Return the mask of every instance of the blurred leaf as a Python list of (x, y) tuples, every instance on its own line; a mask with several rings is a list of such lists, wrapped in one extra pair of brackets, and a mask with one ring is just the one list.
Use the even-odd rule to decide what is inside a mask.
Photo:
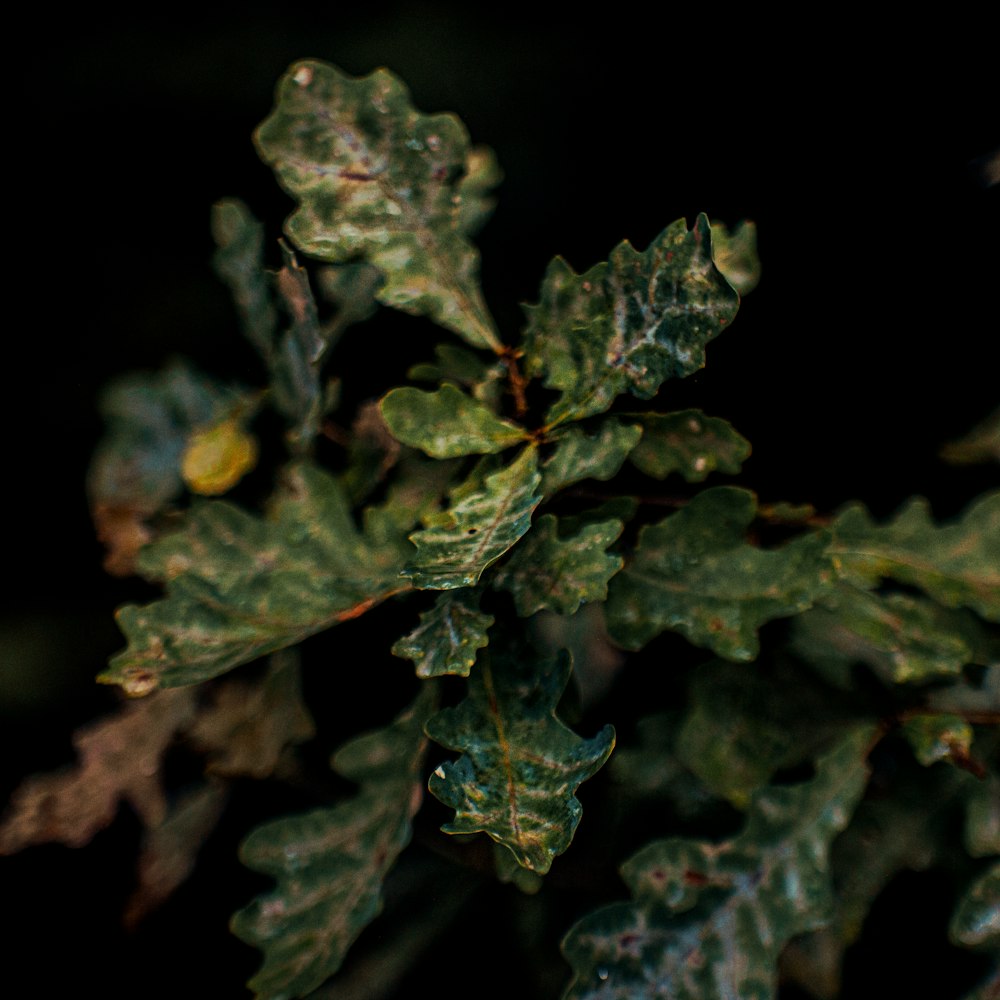
[(949, 934), (954, 943), (967, 947), (1000, 950), (1000, 859), (973, 880), (954, 913), (949, 928)]
[(0, 854), (11, 854), (35, 843), (57, 842), (76, 848), (88, 843), (97, 832), (112, 822), (122, 801), (129, 803), (145, 827), (155, 827), (165, 820), (168, 809), (160, 772), (164, 755), (175, 735), (193, 717), (194, 705), (190, 692), (163, 692), (151, 697), (123, 704), (117, 713), (77, 730), (72, 739), (80, 763), (57, 772), (28, 778), (14, 791), (0, 827)]
[(657, 479), (663, 479), (676, 471), (688, 482), (703, 482), (711, 472), (717, 471), (729, 474), (739, 474), (743, 462), (750, 456), (750, 443), (736, 432), (728, 422), (719, 418), (707, 417), (699, 410), (695, 409), (666, 414), (645, 413), (642, 417), (643, 438), (629, 456), (630, 461), (645, 474)]
[(202, 705), (188, 732), (188, 736), (195, 746), (208, 757), (207, 768), (210, 773), (231, 777), (244, 775), (257, 779), (266, 778), (275, 772), (282, 754), (288, 746), (308, 741), (316, 734), (313, 720), (302, 699), (297, 653), (292, 649), (272, 654), (267, 672), (256, 680), (233, 677), (213, 688), (206, 704)]
[(495, 416), (486, 405), (468, 396), (448, 382), (435, 391), (427, 392), (411, 387), (394, 388), (381, 401), (381, 412), (391, 433), (402, 443), (418, 448), (434, 458), (450, 458), (473, 454), (497, 453), (528, 438), (527, 432), (516, 424)]
[(902, 726), (902, 733), (910, 744), (918, 761), (925, 767), (943, 761), (953, 763), (968, 760), (974, 734), (971, 726), (958, 715), (938, 715), (922, 714), (907, 719)]
[(627, 649), (638, 649), (665, 629), (679, 631), (692, 642), (730, 660), (753, 660), (758, 652), (757, 629), (765, 622), (805, 610), (831, 586), (832, 568), (827, 553), (828, 535), (821, 531), (803, 535), (774, 550), (762, 550), (746, 543), (745, 534), (756, 513), (756, 500), (751, 492), (727, 486), (706, 490), (694, 497), (689, 505), (659, 523), (642, 528), (635, 552), (611, 583), (607, 611), (609, 630), (613, 639)]
[(989, 773), (985, 779), (971, 783), (967, 797), (967, 807), (964, 841), (967, 852), (974, 857), (984, 857), (996, 854), (1000, 855), (1000, 775)]
[(94, 455), (88, 474), (88, 495), (99, 537), (109, 550), (104, 568), (118, 576), (132, 573), (137, 552), (153, 536), (145, 522), (184, 492), (181, 470), (182, 458), (191, 433), (251, 408), (249, 392), (221, 385), (182, 362), (175, 362), (156, 375), (136, 373), (119, 378), (104, 391), (99, 404), (107, 429)]
[(226, 785), (213, 780), (185, 795), (173, 806), (160, 824), (144, 833), (137, 867), (138, 885), (126, 905), (124, 919), (127, 927), (132, 927), (165, 902), (188, 877), (194, 868), (201, 847), (217, 825), (227, 798)]
[(129, 641), (128, 648), (114, 657), (100, 681), (123, 685), (130, 693), (197, 683), (363, 613), (407, 585), (398, 579), (407, 543), (401, 538), (376, 540), (358, 530), (342, 486), (327, 473), (305, 462), (291, 467), (266, 519), (257, 517), (223, 500), (205, 501), (192, 507), (180, 530), (165, 536), (141, 551), (139, 569), (148, 578), (167, 582), (166, 597), (145, 606), (126, 605), (117, 612), (118, 622)]
[(211, 217), (212, 234), (217, 247), (213, 260), (215, 270), (224, 283), (229, 287), (239, 314), (244, 334), (266, 362), (271, 360), (278, 319), (271, 295), (271, 277), (264, 268), (264, 227), (241, 200), (234, 198), (225, 198), (213, 205)]
[(446, 593), (439, 595), (432, 609), (420, 615), (420, 624), (413, 632), (396, 642), (392, 648), (393, 655), (409, 659), (416, 665), (417, 674), (421, 679), (447, 674), (468, 675), (475, 662), (478, 650), (488, 645), (488, 630), (494, 623), (494, 616), (479, 612), (479, 596), (466, 590), (454, 594)]
[(359, 503), (368, 497), (376, 487), (380, 485), (402, 456), (403, 448), (390, 432), (384, 421), (378, 401), (370, 400), (359, 407), (352, 424), (348, 449), (348, 466), (342, 474), (341, 480), (352, 502)]
[(650, 399), (666, 379), (684, 377), (705, 366), (705, 345), (734, 319), (739, 297), (714, 265), (711, 254), (711, 233), (707, 218), (701, 214), (690, 232), (680, 219), (657, 236), (646, 251), (638, 252), (626, 241), (614, 248), (608, 261), (578, 276), (561, 257), (552, 261), (545, 276), (539, 305), (528, 307), (528, 325), (524, 335), (526, 372), (532, 376), (545, 376), (545, 386), (563, 393), (546, 414), (550, 426), (604, 412), (618, 395), (627, 391), (642, 399)]
[(478, 232), (492, 214), (497, 202), (491, 191), (503, 180), (503, 174), (493, 150), (482, 144), (470, 148), (467, 153), (465, 173), (458, 183), (458, 211), (457, 228), (462, 234), (471, 236)]
[(872, 730), (860, 728), (817, 762), (816, 776), (806, 784), (768, 789), (755, 796), (744, 831), (732, 840), (714, 843), (675, 838), (651, 843), (623, 865), (622, 872), (634, 901), (606, 906), (579, 921), (564, 939), (563, 950), (575, 972), (566, 999), (669, 996), (673, 1000), (714, 1000), (718, 997), (750, 997), (771, 1000), (776, 994), (776, 961), (791, 937), (822, 925), (830, 918), (832, 900), (828, 856), (832, 839), (845, 827), (865, 787), (868, 774), (864, 761)]
[(636, 446), (642, 434), (642, 427), (636, 424), (625, 424), (614, 418), (608, 418), (600, 424), (595, 434), (589, 435), (579, 427), (569, 427), (558, 435), (555, 450), (542, 466), (542, 492), (547, 497), (570, 485), (589, 478), (605, 481), (613, 478), (619, 471), (630, 451)]
[(304, 996), (337, 971), (354, 940), (382, 910), (382, 882), (411, 837), (411, 820), (422, 801), (421, 771), (427, 744), (421, 728), (435, 701), (432, 689), (425, 687), (413, 706), (387, 727), (357, 738), (341, 748), (333, 759), (334, 769), (361, 786), (355, 797), (336, 806), (268, 822), (254, 830), (241, 846), (241, 858), (248, 867), (276, 878), (278, 885), (272, 893), (260, 897), (232, 916), (231, 929), (238, 938), (265, 951), (264, 964), (248, 985), (261, 1000)]
[(963, 437), (944, 446), (941, 451), (941, 457), (952, 464), (972, 464), (994, 462), (1000, 462), (1000, 408)]
[(795, 620), (792, 647), (806, 660), (819, 668), (830, 681), (845, 689), (851, 687), (850, 667), (855, 663), (866, 663), (886, 683), (916, 683), (940, 677), (956, 677), (967, 663), (973, 662), (982, 643), (982, 630), (975, 619), (965, 611), (944, 608), (929, 599), (903, 594), (880, 594), (839, 583), (818, 605)]
[(457, 333), (473, 346), (499, 348), (499, 342), (478, 288), (478, 253), (464, 235), (486, 215), (484, 196), (491, 172), (478, 153), (470, 160), (468, 135), (460, 121), (451, 114), (423, 115), (412, 108), (405, 85), (384, 68), (357, 80), (322, 62), (309, 60), (293, 64), (279, 83), (274, 111), (255, 132), (260, 157), (275, 170), (281, 184), (300, 204), (285, 226), (291, 241), (306, 254), (339, 263), (361, 256), (380, 270), (386, 279), (376, 296), (386, 305), (424, 315)]
[(468, 697), (456, 707), (443, 709), (427, 723), (426, 733), (439, 744), (463, 754), (458, 760), (441, 764), (430, 778), (429, 791), (456, 812), (454, 820), (441, 828), (451, 834), (483, 832), (510, 849), (521, 866), (544, 875), (555, 856), (568, 849), (583, 811), (574, 793), (580, 784), (598, 771), (614, 747), (614, 730), (609, 725), (589, 741), (580, 738), (557, 719), (554, 711), (571, 673), (567, 654), (541, 662), (512, 650), (503, 655), (483, 657), (470, 677)]
[(831, 525), (834, 538), (831, 551), (838, 561), (838, 570), (844, 578), (864, 586), (870, 586), (887, 577), (919, 588), (947, 607), (967, 606), (991, 621), (1000, 622), (1000, 491), (983, 496), (974, 502), (955, 523), (938, 527), (931, 521), (928, 503), (921, 498), (913, 498), (890, 523), (877, 526), (861, 505), (849, 506)]
[(742, 297), (754, 290), (759, 282), (761, 274), (761, 265), (758, 254), (756, 225), (752, 221), (743, 220), (730, 232), (724, 223), (713, 222), (711, 227), (713, 254), (715, 264)]
[(188, 436), (181, 459), (181, 474), (185, 484), (191, 492), (205, 496), (216, 496), (228, 492), (244, 475), (256, 466), (258, 451), (256, 440), (245, 428), (243, 418), (229, 417), (215, 423), (197, 428)]
[(606, 600), (608, 581), (622, 568), (622, 557), (605, 550), (619, 538), (623, 529), (622, 522), (614, 519), (584, 526), (570, 537), (559, 537), (560, 521), (553, 515), (547, 514), (540, 517), (507, 562), (498, 571), (495, 582), (496, 586), (507, 590), (513, 595), (519, 616), (526, 617), (546, 608), (566, 616), (572, 614), (584, 603)]
[(1000, 962), (997, 962), (991, 972), (981, 984), (971, 993), (966, 995), (962, 1000), (998, 1000), (1000, 997)]
[(370, 318), (377, 310), (377, 293), (383, 279), (378, 269), (364, 262), (355, 262), (347, 264), (329, 265), (318, 268), (316, 274), (316, 285), (321, 297), (336, 307), (336, 315), (324, 327), (324, 339), (331, 347), (347, 327)]
[(477, 470), (453, 493), (453, 505), (435, 517), (431, 526), (409, 536), (419, 552), (403, 572), (416, 588), (448, 590), (476, 584), (484, 570), (513, 546), (529, 530), (531, 514), (542, 498), (536, 491), (540, 481), (535, 447), (527, 447), (513, 463), (481, 479)]

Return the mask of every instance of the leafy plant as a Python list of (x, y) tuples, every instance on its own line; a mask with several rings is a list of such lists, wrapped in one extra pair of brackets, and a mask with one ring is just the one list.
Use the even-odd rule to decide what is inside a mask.
[[(83, 844), (128, 800), (148, 830), (130, 920), (159, 904), (186, 876), (236, 777), (304, 783), (310, 767), (293, 749), (316, 736), (300, 679), (313, 635), (366, 615), (414, 683), (410, 700), (364, 706), (383, 725), (342, 742), (331, 763), (354, 790), (327, 781), (312, 810), (269, 820), (244, 840), (243, 863), (277, 883), (233, 916), (232, 932), (264, 953), (251, 987), (260, 998), (305, 997), (338, 972), (355, 942), (378, 916), (420, 816), (441, 815), (434, 851), (544, 901), (592, 813), (599, 817), (587, 865), (619, 866), (623, 881), (576, 906), (562, 944), (567, 997), (772, 997), (795, 982), (819, 1000), (837, 995), (843, 958), (881, 892), (897, 872), (940, 864), (953, 873), (952, 943), (986, 955), (968, 965), (968, 997), (995, 996), (1000, 980), (1000, 876), (1000, 492), (976, 498), (955, 521), (939, 525), (919, 498), (883, 524), (857, 504), (829, 516), (705, 479), (739, 474), (751, 446), (725, 419), (669, 405), (670, 385), (705, 366), (707, 344), (726, 329), (760, 276), (753, 226), (674, 221), (642, 252), (623, 242), (581, 275), (559, 257), (550, 264), (519, 341), (510, 344), (496, 327), (480, 289), (474, 234), (490, 214), (500, 168), (453, 115), (416, 112), (402, 83), (385, 69), (356, 80), (317, 60), (291, 66), (256, 137), (258, 151), (296, 203), (270, 269), (265, 227), (236, 199), (214, 206), (215, 270), (232, 291), (245, 335), (268, 378), (264, 389), (225, 385), (185, 364), (119, 381), (104, 396), (108, 433), (91, 466), (90, 502), (111, 573), (136, 574), (164, 588), (161, 598), (117, 612), (128, 645), (99, 677), (136, 699), (77, 737), (79, 767), (26, 782), (0, 826), (0, 851), (48, 840)], [(450, 334), (376, 400), (351, 398), (349, 381), (326, 376), (341, 339), (382, 305), (431, 320)], [(179, 795), (165, 788), (163, 758), (178, 743), (202, 755), (205, 774)], [(947, 451), (954, 462), (996, 460), (996, 419)], [(660, 701), (633, 705), (623, 694), (639, 669), (673, 674)], [(343, 642), (340, 656), (384, 670), (371, 651)], [(465, 896), (442, 902), (444, 927)], [(401, 975), (399, 958), (385, 962), (387, 984)]]

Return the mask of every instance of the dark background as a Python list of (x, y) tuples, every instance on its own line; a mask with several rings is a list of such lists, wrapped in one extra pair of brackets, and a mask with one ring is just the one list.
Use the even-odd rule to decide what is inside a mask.
[[(703, 211), (728, 223), (757, 221), (765, 276), (732, 330), (711, 345), (705, 371), (662, 394), (666, 407), (696, 406), (729, 419), (755, 445), (745, 481), (767, 500), (811, 501), (826, 511), (857, 497), (885, 516), (913, 492), (929, 496), (939, 517), (953, 514), (997, 479), (989, 470), (948, 470), (935, 457), (939, 448), (998, 405), (998, 190), (982, 183), (985, 158), (1000, 145), (992, 53), (979, 50), (977, 25), (929, 24), (875, 36), (861, 23), (770, 24), (661, 10), (656, 21), (616, 11), (465, 11), (454, 4), (318, 5), (296, 15), (241, 8), (238, 16), (208, 11), (146, 15), (31, 15), (10, 43), (15, 65), (8, 88), (4, 495), (8, 593), (0, 609), (0, 711), (5, 743), (0, 797), (25, 774), (69, 761), (71, 730), (116, 702), (90, 680), (120, 643), (110, 612), (148, 592), (103, 575), (82, 487), (88, 458), (101, 431), (94, 399), (110, 376), (184, 354), (213, 372), (253, 382), (261, 376), (241, 340), (225, 293), (210, 271), (209, 205), (224, 195), (243, 197), (277, 236), (290, 205), (254, 154), (249, 134), (269, 110), (275, 80), (299, 56), (320, 56), (358, 75), (385, 64), (408, 82), (417, 108), (458, 112), (475, 140), (494, 146), (506, 175), (495, 216), (480, 236), (486, 297), (506, 338), (513, 341), (548, 259), (560, 252), (579, 271), (597, 262), (623, 237), (642, 249), (669, 221)], [(138, 826), (127, 814), (85, 852), (43, 847), (3, 863), (4, 905), (19, 931), (10, 953), (39, 984), (22, 995), (50, 995), (57, 982), (93, 985), (104, 995), (163, 995), (197, 982), (197, 995), (234, 996), (258, 958), (226, 935), (225, 920), (259, 885), (239, 876), (233, 850), (255, 808), (246, 804), (210, 844), (197, 881), (136, 937), (124, 938), (115, 921), (130, 887)], [(378, 389), (401, 375), (403, 362), (428, 356), (437, 336), (418, 319), (388, 315), (345, 346), (342, 374)], [(136, 992), (138, 969), (154, 977)]]

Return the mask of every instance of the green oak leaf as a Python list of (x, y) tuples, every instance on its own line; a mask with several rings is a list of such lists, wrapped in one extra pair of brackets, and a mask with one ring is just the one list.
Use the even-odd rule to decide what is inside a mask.
[(429, 527), (409, 535), (419, 551), (402, 573), (416, 588), (446, 590), (475, 585), (486, 568), (508, 551), (529, 529), (533, 512), (542, 497), (536, 492), (540, 481), (535, 447), (527, 447), (513, 463), (489, 475), (478, 467), (452, 494), (452, 506), (434, 517)]
[(620, 470), (626, 458), (639, 442), (643, 431), (639, 424), (624, 423), (615, 418), (608, 418), (601, 423), (593, 435), (576, 426), (568, 427), (557, 436), (555, 450), (542, 466), (542, 491), (545, 496), (551, 496), (560, 490), (588, 478), (606, 481), (613, 478)]
[(330, 474), (304, 462), (288, 469), (283, 488), (264, 519), (223, 500), (195, 504), (179, 529), (142, 550), (138, 570), (149, 579), (166, 582), (166, 597), (144, 606), (126, 605), (117, 611), (117, 620), (130, 643), (127, 649), (115, 656), (100, 681), (123, 685), (128, 692), (138, 695), (158, 686), (172, 687), (196, 683), (354, 617), (407, 586), (399, 577), (407, 545), (401, 536), (377, 539), (357, 529), (343, 488)]
[(526, 617), (544, 609), (552, 610), (562, 615), (572, 615), (583, 603), (606, 600), (608, 582), (623, 566), (622, 556), (607, 553), (607, 548), (617, 540), (623, 529), (622, 522), (614, 519), (584, 525), (570, 537), (559, 537), (560, 521), (553, 515), (547, 514), (540, 517), (527, 536), (497, 573), (495, 585), (512, 592), (519, 616)]
[(792, 648), (840, 688), (852, 686), (850, 669), (854, 663), (865, 663), (886, 683), (917, 683), (940, 677), (957, 677), (966, 664), (974, 662), (982, 642), (982, 630), (977, 620), (968, 612), (943, 607), (923, 597), (895, 593), (881, 594), (843, 583), (835, 586), (817, 606), (797, 618), (793, 624)]
[(478, 650), (488, 645), (488, 630), (494, 623), (494, 617), (479, 611), (479, 595), (469, 591), (440, 594), (431, 610), (420, 615), (420, 625), (413, 631), (395, 643), (391, 649), (394, 655), (411, 660), (416, 666), (416, 672), (419, 677), (426, 678), (449, 674), (468, 676), (476, 660)]
[(503, 179), (503, 172), (492, 149), (484, 144), (470, 147), (466, 156), (465, 172), (458, 183), (458, 217), (456, 224), (459, 231), (466, 235), (473, 235), (479, 231), (492, 214), (496, 201), (492, 192)]
[(678, 631), (696, 645), (707, 647), (726, 659), (744, 661), (755, 659), (759, 649), (757, 629), (769, 620), (802, 612), (830, 588), (833, 572), (827, 552), (828, 533), (819, 531), (797, 537), (777, 549), (763, 550), (746, 543), (745, 534), (756, 513), (756, 498), (748, 490), (719, 486), (696, 495), (688, 506), (658, 523), (645, 526), (639, 534), (636, 550), (610, 585), (607, 613), (610, 636), (626, 649), (638, 649), (666, 629)]
[(978, 498), (955, 523), (939, 527), (933, 523), (926, 499), (914, 498), (886, 525), (877, 525), (861, 505), (852, 505), (839, 515), (832, 525), (833, 541), (831, 548), (841, 576), (866, 588), (887, 577), (921, 589), (946, 607), (967, 606), (988, 620), (1000, 623), (1000, 491)]
[(711, 472), (717, 471), (729, 474), (739, 474), (743, 462), (750, 456), (751, 444), (735, 431), (729, 423), (721, 418), (706, 417), (701, 410), (693, 409), (667, 414), (644, 414), (642, 418), (643, 434), (641, 440), (629, 456), (629, 460), (645, 474), (657, 479), (663, 479), (672, 473), (679, 473), (687, 482), (703, 482)]
[(957, 760), (968, 760), (974, 735), (972, 726), (961, 717), (956, 715), (921, 714), (907, 719), (901, 727), (902, 734), (910, 744), (918, 761), (925, 767), (943, 761), (953, 763)]
[(954, 943), (967, 947), (1000, 950), (1000, 859), (973, 880), (954, 913), (949, 928), (949, 935)]
[(277, 888), (234, 914), (230, 926), (237, 938), (264, 951), (264, 964), (248, 984), (260, 1000), (282, 1000), (306, 995), (336, 972), (357, 936), (382, 910), (382, 882), (411, 837), (411, 820), (422, 800), (422, 768), (427, 746), (421, 727), (433, 708), (433, 693), (426, 687), (412, 707), (387, 727), (351, 740), (336, 753), (331, 764), (339, 773), (360, 785), (357, 795), (337, 806), (273, 820), (255, 829), (241, 846), (240, 855), (245, 865), (277, 879)]
[(638, 997), (669, 997), (673, 1000), (715, 1000), (720, 997), (772, 999), (776, 992), (776, 962), (785, 944), (794, 937), (828, 921), (833, 903), (828, 857), (832, 840), (844, 829), (867, 783), (868, 771), (864, 761), (872, 730), (858, 729), (817, 762), (815, 778), (801, 785), (770, 788), (755, 795), (743, 833), (721, 844), (676, 838), (651, 843), (625, 863), (621, 871), (634, 900), (604, 907), (575, 924), (563, 942), (563, 950), (575, 973), (565, 1000), (634, 1000)]
[(544, 375), (546, 387), (561, 390), (562, 396), (546, 414), (550, 426), (604, 412), (618, 395), (627, 391), (642, 399), (650, 399), (666, 379), (686, 377), (705, 365), (705, 345), (734, 319), (740, 298), (713, 263), (709, 220), (702, 214), (689, 232), (684, 220), (678, 220), (657, 236), (645, 252), (637, 252), (626, 240), (613, 250), (609, 259), (579, 276), (559, 257), (550, 264), (543, 282), (539, 305), (528, 307), (528, 324), (525, 334), (525, 369), (530, 376)]
[(485, 404), (468, 396), (455, 386), (446, 383), (433, 392), (407, 387), (392, 389), (381, 401), (381, 412), (390, 432), (402, 443), (418, 448), (434, 458), (450, 458), (473, 454), (490, 454), (499, 452), (528, 438), (528, 433), (517, 424), (497, 417)]
[(278, 85), (275, 108), (255, 133), (258, 152), (300, 206), (285, 224), (289, 238), (303, 252), (337, 264), (361, 256), (381, 271), (385, 281), (376, 294), (381, 303), (428, 317), (458, 334), (475, 347), (501, 348), (478, 286), (478, 253), (465, 236), (487, 213), (484, 194), (495, 172), (483, 164), (481, 153), (470, 153), (466, 129), (452, 114), (424, 115), (413, 109), (405, 84), (384, 68), (355, 79), (326, 63), (308, 60), (293, 64)]
[(470, 678), (468, 697), (456, 707), (444, 709), (429, 721), (425, 730), (435, 742), (463, 754), (458, 760), (440, 765), (430, 778), (429, 790), (456, 813), (454, 820), (441, 829), (452, 834), (483, 832), (510, 850), (522, 867), (543, 874), (548, 871), (555, 856), (569, 848), (583, 809), (575, 796), (577, 787), (601, 768), (614, 747), (614, 730), (608, 725), (593, 739), (583, 740), (556, 718), (555, 709), (571, 673), (567, 653), (541, 662), (519, 651), (483, 658)]
[(264, 227), (241, 200), (227, 197), (212, 207), (211, 223), (212, 234), (217, 247), (213, 260), (215, 271), (229, 288), (238, 312), (244, 334), (265, 361), (270, 362), (279, 318), (271, 297), (271, 277), (264, 268)]
[(716, 265), (736, 291), (742, 296), (754, 290), (759, 282), (761, 274), (761, 265), (758, 254), (756, 225), (752, 221), (743, 220), (730, 232), (724, 224), (717, 222), (712, 222), (713, 255)]

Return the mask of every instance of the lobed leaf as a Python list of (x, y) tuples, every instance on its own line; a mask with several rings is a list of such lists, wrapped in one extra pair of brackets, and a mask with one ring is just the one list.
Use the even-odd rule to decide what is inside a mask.
[(436, 391), (428, 392), (410, 387), (393, 389), (383, 397), (380, 406), (383, 417), (392, 434), (402, 443), (418, 448), (434, 458), (450, 458), (473, 454), (497, 453), (528, 438), (528, 433), (517, 424), (498, 417), (483, 403), (470, 397), (454, 386), (446, 383)]
[(954, 715), (920, 714), (907, 719), (902, 726), (902, 734), (910, 744), (918, 761), (926, 767), (944, 761), (952, 763), (968, 761), (974, 734), (972, 726), (960, 716)]
[(745, 534), (756, 513), (756, 499), (748, 490), (719, 486), (696, 495), (688, 506), (658, 523), (642, 528), (635, 552), (610, 585), (607, 613), (610, 636), (626, 649), (638, 649), (666, 629), (679, 631), (694, 644), (707, 647), (724, 658), (741, 661), (754, 660), (759, 648), (757, 629), (767, 621), (803, 611), (830, 589), (833, 571), (827, 551), (828, 535), (821, 531), (803, 535), (774, 550), (763, 550), (746, 543)]
[(430, 778), (429, 791), (455, 811), (455, 818), (441, 829), (452, 834), (484, 832), (511, 851), (521, 866), (544, 875), (555, 856), (568, 849), (583, 811), (574, 793), (580, 784), (598, 771), (614, 748), (614, 730), (608, 725), (590, 741), (580, 738), (556, 718), (555, 709), (570, 676), (569, 656), (565, 653), (541, 662), (512, 651), (505, 655), (483, 658), (470, 678), (468, 697), (458, 706), (442, 710), (427, 723), (426, 731), (435, 742), (463, 754), (458, 760), (441, 764)]
[(423, 115), (412, 108), (405, 85), (385, 68), (357, 80), (321, 61), (309, 60), (293, 64), (278, 85), (274, 111), (259, 127), (255, 136), (260, 157), (274, 169), (281, 184), (300, 204), (285, 226), (290, 239), (304, 253), (338, 263), (361, 256), (381, 271), (385, 279), (376, 296), (384, 304), (426, 316), (459, 334), (473, 346), (499, 348), (499, 342), (478, 288), (478, 253), (465, 237), (486, 215), (486, 189), (497, 173), (481, 151), (471, 152), (464, 125), (451, 114)]
[(138, 569), (150, 579), (166, 581), (167, 596), (146, 606), (125, 605), (117, 613), (118, 622), (130, 643), (127, 649), (115, 656), (100, 681), (121, 684), (131, 693), (145, 693), (157, 686), (172, 687), (199, 682), (360, 614), (406, 586), (399, 579), (406, 544), (400, 537), (379, 538), (356, 527), (344, 489), (333, 477), (306, 462), (289, 468), (282, 488), (266, 518), (255, 516), (225, 501), (209, 501), (193, 506), (181, 529), (162, 538), (142, 551)]
[(475, 662), (478, 650), (488, 645), (488, 630), (494, 623), (494, 616), (479, 612), (479, 595), (469, 591), (440, 594), (430, 612), (420, 614), (420, 625), (412, 632), (395, 643), (391, 650), (394, 655), (412, 660), (419, 677), (426, 678), (449, 674), (468, 676)]
[(620, 470), (626, 458), (639, 442), (643, 429), (639, 424), (623, 423), (614, 417), (601, 422), (595, 434), (587, 434), (581, 427), (571, 426), (557, 435), (555, 450), (542, 466), (542, 491), (545, 496), (551, 496), (560, 490), (588, 478), (604, 481), (612, 479)]
[(838, 561), (838, 570), (843, 578), (867, 588), (887, 577), (921, 589), (947, 607), (967, 606), (990, 621), (1000, 622), (1000, 492), (993, 492), (976, 500), (955, 523), (939, 527), (931, 521), (928, 502), (920, 498), (912, 499), (892, 521), (878, 526), (860, 505), (849, 506), (833, 523), (831, 552)]
[(453, 494), (453, 505), (435, 517), (433, 525), (409, 536), (419, 551), (402, 573), (419, 589), (451, 590), (476, 584), (485, 569), (511, 548), (530, 529), (530, 517), (542, 498), (536, 491), (540, 481), (535, 447), (527, 447), (513, 463), (489, 475), (481, 475), (482, 470), (475, 471)]
[(717, 471), (729, 474), (739, 474), (743, 462), (750, 456), (751, 444), (735, 431), (728, 422), (719, 418), (706, 417), (701, 410), (693, 409), (667, 414), (643, 414), (642, 419), (643, 437), (629, 455), (629, 460), (643, 473), (657, 479), (663, 479), (672, 473), (678, 473), (688, 482), (703, 482), (711, 472)]
[(761, 274), (761, 265), (758, 254), (756, 225), (752, 221), (744, 220), (730, 231), (723, 223), (712, 222), (713, 257), (716, 265), (736, 291), (742, 296), (754, 290), (759, 282)]
[(606, 600), (609, 580), (623, 567), (623, 557), (605, 551), (622, 534), (623, 522), (614, 519), (584, 525), (570, 537), (559, 537), (560, 522), (554, 515), (546, 514), (539, 518), (526, 538), (497, 573), (495, 584), (513, 595), (518, 614), (524, 618), (544, 609), (571, 616), (584, 603)]
[(792, 937), (822, 925), (830, 918), (832, 898), (829, 867), (829, 848), (835, 836), (845, 827), (866, 785), (868, 772), (863, 762), (872, 733), (867, 727), (855, 731), (818, 762), (815, 777), (803, 785), (772, 788), (756, 794), (744, 831), (735, 838), (718, 844), (677, 838), (654, 842), (627, 861), (621, 870), (634, 901), (614, 904), (590, 914), (570, 929), (562, 947), (575, 973), (565, 1000), (604, 1000), (668, 996), (673, 1000), (713, 1000), (718, 997), (751, 997), (768, 1000), (776, 994), (776, 962), (783, 947)]
[(528, 324), (525, 334), (525, 368), (530, 376), (545, 376), (545, 385), (563, 393), (546, 415), (550, 426), (606, 411), (616, 397), (626, 391), (644, 400), (652, 397), (666, 379), (684, 377), (705, 366), (705, 345), (734, 319), (740, 298), (713, 263), (709, 221), (702, 214), (689, 232), (683, 219), (670, 225), (641, 253), (625, 241), (613, 250), (609, 260), (578, 276), (560, 257), (549, 265), (542, 287), (540, 304), (528, 308)]
[(426, 687), (413, 705), (386, 728), (358, 737), (340, 749), (332, 761), (335, 769), (361, 786), (355, 797), (332, 808), (274, 820), (255, 829), (244, 842), (240, 852), (244, 865), (277, 879), (277, 888), (234, 914), (230, 929), (242, 940), (265, 951), (263, 966), (248, 984), (260, 1000), (280, 1000), (304, 996), (337, 971), (352, 943), (382, 909), (382, 882), (411, 837), (411, 820), (422, 802), (421, 772), (427, 744), (421, 728), (433, 706), (434, 693)]

